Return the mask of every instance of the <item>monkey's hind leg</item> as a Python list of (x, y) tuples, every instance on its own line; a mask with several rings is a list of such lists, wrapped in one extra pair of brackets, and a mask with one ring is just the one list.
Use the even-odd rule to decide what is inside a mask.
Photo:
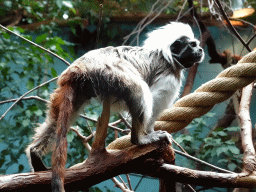
[(54, 142), (55, 138), (56, 131), (55, 130), (56, 122), (47, 117), (45, 122), (38, 127), (36, 128), (32, 143), (26, 148), (26, 153), (31, 170), (36, 172), (39, 171), (44, 171), (48, 169), (44, 164), (41, 159), (41, 157), (49, 151), (50, 151), (52, 143)]

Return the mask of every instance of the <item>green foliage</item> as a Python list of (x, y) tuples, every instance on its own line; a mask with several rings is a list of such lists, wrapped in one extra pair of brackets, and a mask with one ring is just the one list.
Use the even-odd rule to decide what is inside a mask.
[[(0, 48), (1, 52), (0, 63), (0, 100), (4, 101), (12, 98), (16, 98), (23, 94), (27, 91), (42, 83), (50, 78), (58, 76), (54, 66), (54, 60), (42, 50), (33, 46), (25, 41), (18, 38), (3, 31), (0, 31)], [(7, 169), (10, 173), (28, 171), (23, 168), (28, 166), (24, 160), (24, 149), (31, 139), (30, 138), (36, 123), (40, 122), (45, 115), (46, 104), (35, 100), (20, 101), (14, 108), (0, 123), (0, 173), (6, 174)], [(64, 51), (65, 47), (73, 45), (57, 37), (51, 37), (52, 33), (48, 31), (44, 31), (43, 34), (38, 34), (34, 41), (42, 45), (46, 48), (53, 50), (62, 57), (71, 59), (71, 56)], [(50, 85), (45, 85), (40, 89), (35, 91), (32, 95), (37, 95), (43, 98), (49, 99)], [(1, 116), (11, 104), (10, 102), (0, 106)], [(26, 32), (21, 28), (16, 27), (10, 29), (20, 35)], [(28, 39), (32, 40), (34, 38), (30, 35), (23, 35)], [(13, 167), (13, 171), (9, 169), (9, 167)], [(23, 161), (19, 159), (23, 157)]]
[[(4, 101), (12, 98), (16, 98), (38, 85), (58, 75), (57, 73), (55, 61), (52, 57), (40, 49), (35, 47), (27, 42), (1, 30), (0, 41), (0, 49), (2, 53), (0, 59), (0, 100)], [(0, 174), (23, 172), (28, 172), (28, 166), (24, 151), (26, 147), (31, 141), (31, 137), (36, 124), (44, 121), (46, 107), (45, 103), (35, 100), (25, 100), (18, 103), (14, 109), (0, 122)], [(46, 48), (54, 52), (63, 58), (72, 60), (73, 55), (71, 55), (66, 50), (72, 48), (73, 44), (53, 35), (54, 27), (48, 32), (49, 28), (45, 28), (45, 30), (35, 35), (24, 35), (27, 39), (32, 40)], [(79, 137), (72, 131), (67, 136), (69, 144), (67, 167), (83, 161), (87, 157), (88, 153)], [(80, 118), (77, 122), (76, 127), (82, 135), (91, 135), (89, 127), (95, 130), (95, 123), (84, 120)], [(102, 108), (96, 102), (85, 109), (86, 115), (96, 119), (101, 113)], [(49, 100), (49, 95), (55, 85), (46, 85), (35, 91), (30, 95), (36, 95)], [(108, 143), (114, 140), (114, 131), (109, 129), (109, 136), (106, 143)], [(1, 115), (12, 103), (8, 103), (0, 106)], [(51, 155), (49, 154), (43, 159), (47, 166), (51, 166), (50, 161)], [(24, 34), (25, 32), (22, 28), (9, 28), (19, 34)], [(101, 191), (98, 187), (93, 187), (89, 191)], [(117, 121), (117, 117), (113, 116), (110, 121)], [(112, 190), (105, 188), (106, 192)]]
[[(18, 12), (22, 12), (22, 18), (19, 25), (36, 24), (43, 21), (52, 21), (45, 24), (40, 24), (38, 29), (32, 32), (28, 32), (21, 28), (17, 27), (9, 28), (12, 30), (52, 51), (61, 57), (72, 61), (74, 57), (73, 44), (65, 40), (58, 36), (59, 29), (58, 22), (63, 21), (64, 15), (68, 17), (68, 23), (71, 31), (75, 34), (77, 33), (75, 26), (81, 23), (82, 18), (88, 20), (91, 25), (97, 26), (100, 8), (99, 5), (102, 1), (94, 1), (72, 0), (68, 1), (58, 0), (39, 1), (21, 0), (2, 0), (0, 3), (0, 19), (9, 17)], [(29, 90), (58, 75), (56, 59), (44, 51), (10, 34), (0, 30), (0, 101), (17, 98)], [(36, 100), (24, 100), (19, 102), (5, 118), (0, 121), (0, 174), (24, 172), (29, 172), (26, 158), (24, 154), (24, 150), (31, 141), (31, 137), (35, 128), (37, 123), (43, 122), (45, 116), (46, 104)], [(240, 153), (235, 145), (235, 141), (229, 137), (231, 132), (236, 131), (235, 128), (221, 129), (215, 130), (210, 136), (206, 138), (201, 134), (201, 130), (206, 126), (206, 120), (212, 116), (210, 113), (205, 116), (194, 120), (191, 127), (196, 127), (191, 135), (181, 135), (176, 138), (192, 156), (197, 154), (202, 158), (211, 162), (218, 158), (218, 165), (226, 165), (232, 170), (236, 169), (240, 162)], [(107, 42), (107, 45), (121, 45), (123, 41), (123, 37), (132, 31), (129, 29), (122, 29), (122, 25), (109, 23), (110, 17), (121, 16), (144, 16), (150, 11), (155, 0), (112, 0), (103, 2), (103, 18), (100, 37), (99, 47), (106, 46), (103, 42)], [(69, 146), (68, 153), (68, 166), (78, 163), (84, 160), (88, 154), (79, 138), (74, 132), (69, 132), (68, 137)], [(80, 133), (87, 136), (91, 134), (90, 128), (95, 130), (95, 123), (79, 118), (75, 126)], [(47, 84), (34, 92), (30, 95), (37, 95), (45, 99), (49, 99), (49, 95), (55, 87), (55, 84)], [(101, 112), (101, 108), (98, 104), (94, 103), (85, 109), (86, 115), (92, 118), (97, 118)], [(173, 13), (177, 14), (180, 9), (183, 5), (183, 1), (175, 0), (173, 6), (167, 8), (163, 13), (168, 15)], [(109, 128), (106, 143), (113, 141), (114, 137), (114, 131)], [(0, 104), (0, 115), (2, 115), (12, 103)], [(43, 160), (50, 167), (50, 154)], [(97, 187), (92, 187), (89, 191), (102, 191)], [(169, 1), (161, 1), (160, 4), (164, 5)], [(113, 116), (110, 121), (115, 121), (117, 117)], [(203, 8), (203, 11), (207, 12), (208, 8)], [(104, 191), (112, 191), (105, 187)], [(199, 8), (199, 3), (194, 5)], [(199, 148), (200, 143), (204, 144)]]
[[(21, 28), (17, 27), (9, 28), (13, 31), (55, 53), (61, 57), (72, 61), (75, 56), (73, 50), (74, 44), (63, 39), (57, 34), (61, 29), (58, 28), (57, 22), (63, 19), (65, 13), (71, 18), (75, 19), (68, 22), (71, 30), (76, 33), (75, 26), (80, 23), (79, 17), (81, 16), (89, 20), (91, 24), (97, 25), (99, 12), (99, 3), (96, 1), (64, 1), (60, 0), (54, 1), (51, 0), (46, 2), (41, 1), (15, 0), (13, 1), (0, 1), (0, 20), (11, 15), (12, 11), (22, 11), (27, 16), (22, 18), (20, 25), (33, 24), (46, 20), (50, 20), (52, 22), (41, 25), (36, 31), (28, 32)], [(15, 36), (4, 31), (0, 30), (0, 101), (17, 98), (29, 90), (54, 77), (58, 77), (59, 67), (56, 63), (57, 59), (40, 49)], [(7, 115), (0, 123), (0, 174), (7, 174), (29, 171), (27, 160), (24, 151), (27, 145), (31, 142), (31, 138), (38, 123), (43, 123), (45, 116), (46, 104), (37, 100), (22, 100)], [(67, 166), (73, 165), (82, 161), (87, 157), (88, 153), (79, 137), (73, 132), (68, 133), (68, 140), (69, 144)], [(102, 34), (109, 34), (109, 36), (102, 35), (99, 46), (104, 46), (101, 41), (105, 41), (112, 45), (120, 45), (123, 37), (119, 26), (115, 25), (107, 27), (106, 23), (110, 20), (106, 10), (107, 4), (104, 8), (105, 17), (103, 17)], [(80, 133), (87, 136), (91, 134), (90, 129), (95, 130), (95, 123), (81, 118), (76, 123), (76, 128), (78, 128)], [(37, 95), (45, 99), (49, 99), (49, 95), (55, 87), (54, 83), (43, 86), (29, 95)], [(101, 112), (101, 107), (95, 103), (85, 109), (86, 115), (92, 118), (97, 118)], [(2, 115), (12, 103), (0, 104), (0, 115)], [(106, 142), (108, 143), (114, 140), (114, 130), (108, 129), (109, 134)], [(49, 154), (43, 159), (47, 166), (51, 166), (51, 154)], [(90, 191), (100, 191), (102, 190), (94, 186)], [(117, 120), (117, 116), (112, 116), (111, 121)], [(112, 191), (105, 187), (104, 191)], [(78, 11), (83, 15), (76, 15)], [(112, 31), (115, 33), (108, 33)]]
[(238, 132), (240, 128), (238, 127), (218, 128), (214, 130), (205, 138), (205, 134), (202, 134), (202, 130), (207, 127), (207, 119), (211, 118), (215, 115), (212, 113), (208, 113), (202, 117), (195, 119), (187, 128), (191, 130), (189, 136), (188, 134), (184, 135), (176, 135), (175, 140), (182, 145), (182, 146), (189, 154), (194, 155), (201, 159), (211, 163), (230, 170), (233, 171), (237, 169), (240, 169), (242, 161), (242, 155), (240, 151), (236, 145), (237, 139), (233, 137), (234, 133)]

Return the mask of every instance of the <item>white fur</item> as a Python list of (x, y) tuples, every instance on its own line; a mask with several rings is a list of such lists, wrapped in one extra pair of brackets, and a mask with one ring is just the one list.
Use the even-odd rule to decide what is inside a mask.
[(163, 110), (171, 106), (178, 97), (179, 95), (181, 84), (181, 80), (179, 80), (173, 75), (170, 75), (166, 76), (160, 76), (159, 80), (149, 88), (153, 96), (154, 107), (153, 110), (153, 117), (156, 121), (156, 119), (161, 112), (163, 112)]
[(178, 39), (183, 36), (186, 36), (190, 38), (190, 39), (194, 39), (194, 34), (190, 26), (187, 24), (182, 23), (178, 22), (172, 22), (168, 24), (153, 31), (149, 33), (148, 32), (148, 37), (144, 42), (143, 47), (150, 50), (158, 50), (158, 52), (162, 51), (163, 55), (167, 61), (172, 62), (173, 62), (172, 54), (170, 48), (171, 45)]
[(150, 119), (148, 119), (152, 116), (153, 108), (153, 99), (152, 95), (153, 96), (148, 86), (145, 81), (141, 81), (141, 85), (143, 92), (143, 101), (141, 101), (145, 103), (142, 103), (142, 106), (147, 107), (145, 110), (145, 114), (144, 118), (145, 120), (145, 124), (147, 124)]

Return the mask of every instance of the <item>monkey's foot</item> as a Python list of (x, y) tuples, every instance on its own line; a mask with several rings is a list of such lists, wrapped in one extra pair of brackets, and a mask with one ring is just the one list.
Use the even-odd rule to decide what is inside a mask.
[(137, 139), (131, 138), (131, 142), (134, 144), (139, 145), (145, 145), (153, 143), (159, 142), (159, 144), (163, 142), (168, 143), (168, 144), (172, 143), (172, 138), (171, 134), (168, 133), (168, 132), (160, 130), (156, 131), (155, 131), (146, 135), (142, 136)]
[(46, 167), (42, 161), (37, 151), (36, 153), (36, 150), (30, 149), (30, 153), (31, 163), (33, 167), (34, 171), (33, 169), (34, 172), (43, 171), (50, 170), (50, 168)]

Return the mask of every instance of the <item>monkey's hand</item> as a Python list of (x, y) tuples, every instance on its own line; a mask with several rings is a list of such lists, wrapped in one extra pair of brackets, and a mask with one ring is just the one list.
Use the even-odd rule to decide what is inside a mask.
[(172, 138), (171, 134), (168, 133), (168, 132), (160, 130), (156, 131), (155, 131), (145, 136), (149, 136), (148, 137), (151, 141), (152, 142), (166, 142), (166, 144), (171, 144), (172, 142)]
[(140, 136), (138, 140), (137, 141), (132, 138), (130, 139), (132, 139), (132, 143), (138, 145), (144, 145), (154, 143), (164, 144), (163, 143), (167, 144), (171, 144), (172, 142), (172, 138), (171, 134), (168, 133), (168, 132), (160, 130), (156, 131), (154, 131), (146, 135)]

